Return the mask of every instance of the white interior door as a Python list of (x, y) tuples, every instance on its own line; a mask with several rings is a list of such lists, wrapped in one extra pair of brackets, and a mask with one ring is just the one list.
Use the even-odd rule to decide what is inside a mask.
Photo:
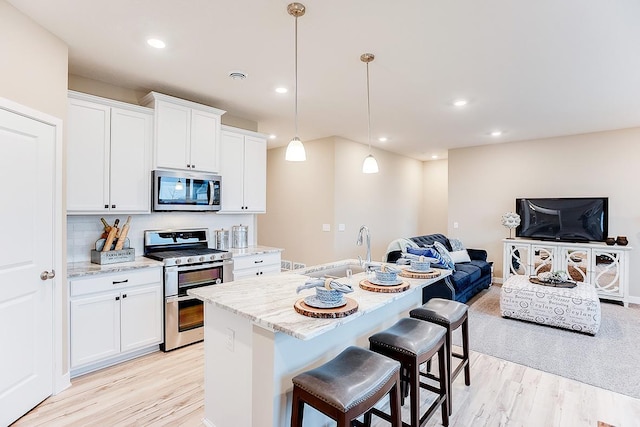
[(0, 223), (2, 227), (2, 237), (0, 241), (0, 425), (8, 425), (53, 393), (53, 292), (54, 280), (41, 280), (41, 273), (45, 271), (52, 272), (54, 264), (54, 199), (56, 195), (55, 179), (56, 127), (0, 108), (0, 173), (1, 193)]

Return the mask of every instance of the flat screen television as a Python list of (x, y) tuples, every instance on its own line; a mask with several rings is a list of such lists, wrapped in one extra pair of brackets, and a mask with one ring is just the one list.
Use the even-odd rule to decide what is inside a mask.
[(608, 197), (603, 197), (581, 198), (516, 198), (516, 213), (520, 215), (521, 223), (516, 229), (516, 237), (573, 242), (605, 241), (608, 234)]

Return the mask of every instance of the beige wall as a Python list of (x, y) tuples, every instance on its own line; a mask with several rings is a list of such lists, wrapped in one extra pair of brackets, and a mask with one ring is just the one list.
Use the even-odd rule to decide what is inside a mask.
[(437, 233), (447, 234), (448, 222), (448, 162), (445, 158), (440, 160), (427, 161), (423, 163), (423, 187), (422, 212), (420, 222), (420, 232), (416, 235), (421, 235)]
[[(356, 246), (357, 233), (361, 225), (367, 225), (371, 231), (372, 259), (377, 260), (382, 258), (389, 243), (399, 237), (416, 235), (419, 227), (422, 187), (422, 162), (385, 151), (373, 149), (381, 173), (368, 175), (361, 172), (362, 162), (367, 154), (367, 146), (337, 137), (305, 142), (307, 161), (299, 163), (284, 161), (285, 147), (268, 150), (267, 185), (267, 214), (258, 216), (258, 240), (260, 244), (284, 248), (283, 259), (310, 265), (333, 261), (337, 259), (365, 257), (366, 248)], [(322, 232), (322, 224), (330, 224), (331, 232)], [(345, 232), (337, 231), (339, 223), (345, 225)]]
[[(629, 245), (638, 248), (640, 235), (640, 198), (637, 193), (638, 171), (638, 160), (640, 156), (640, 128), (629, 129), (528, 141), (451, 150), (449, 154), (449, 231), (453, 232), (452, 225), (455, 220), (459, 223), (459, 229), (455, 230), (467, 247), (479, 247), (488, 249), (490, 260), (494, 261), (496, 277), (502, 277), (502, 239), (508, 236), (508, 231), (500, 223), (501, 214), (515, 209), (515, 197), (561, 197), (604, 196), (609, 197), (609, 236), (626, 235), (629, 239)], [(640, 250), (636, 249), (630, 253), (630, 295), (640, 298)]]
[[(147, 90), (138, 90), (120, 87), (96, 80), (81, 76), (75, 75), (69, 75), (69, 83), (68, 88), (72, 90), (136, 105), (140, 105), (140, 100), (153, 89)], [(254, 131), (258, 130), (257, 122), (234, 116), (228, 112), (222, 116), (221, 120), (222, 124), (248, 130)]]
[[(68, 49), (64, 43), (3, 0), (0, 0), (0, 26), (2, 33), (0, 40), (0, 52), (2, 56), (0, 86), (0, 96), (66, 121), (67, 97)], [(66, 269), (66, 237), (62, 239), (62, 262), (63, 270), (58, 275), (63, 292), (62, 300), (67, 302)], [(62, 371), (56, 375), (64, 375), (67, 371), (68, 325), (63, 320), (62, 341)], [(67, 318), (66, 310), (67, 306), (63, 304), (63, 319)], [(66, 228), (63, 222), (62, 229), (63, 236), (66, 236)], [(66, 199), (64, 187), (62, 197), (64, 205)], [(63, 158), (63, 183), (65, 178)]]

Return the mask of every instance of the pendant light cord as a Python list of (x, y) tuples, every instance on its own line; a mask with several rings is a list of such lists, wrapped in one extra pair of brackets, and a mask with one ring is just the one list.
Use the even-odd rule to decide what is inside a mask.
[(367, 61), (366, 65), (367, 87), (367, 100), (368, 122), (368, 138), (369, 152), (371, 152), (371, 122), (370, 101), (369, 76), (369, 64)]
[(295, 56), (294, 54), (295, 60), (294, 73), (295, 77), (294, 81), (295, 93), (295, 137), (298, 137), (298, 25), (297, 20), (298, 22), (298, 18), (296, 15), (295, 20)]

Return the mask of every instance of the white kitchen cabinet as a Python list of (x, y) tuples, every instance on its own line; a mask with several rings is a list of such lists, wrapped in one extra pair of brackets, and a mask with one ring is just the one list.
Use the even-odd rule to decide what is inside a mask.
[(76, 92), (69, 90), (69, 104), (67, 126), (67, 210), (68, 214), (86, 214), (112, 212), (129, 213), (150, 213), (150, 166), (153, 119), (152, 110), (145, 108)]
[(628, 266), (629, 262), (628, 253), (633, 248), (626, 246), (607, 246), (601, 243), (575, 243), (512, 239), (504, 239), (503, 280), (506, 281), (511, 275), (528, 275), (533, 276), (546, 271), (564, 271), (574, 280), (592, 284), (598, 292), (600, 298), (619, 301), (628, 307)]
[(150, 92), (143, 100), (143, 104), (154, 108), (155, 114), (154, 167), (195, 171), (214, 172), (219, 172), (219, 148), (221, 116), (226, 111), (154, 92)]
[(234, 268), (233, 272), (234, 280), (238, 280), (249, 277), (257, 277), (266, 275), (279, 274), (281, 270), (281, 253), (279, 251), (275, 252), (262, 253), (238, 256), (234, 254)]
[(220, 154), (221, 163), (220, 172), (222, 176), (223, 189), (222, 194), (222, 207), (220, 213), (266, 213), (266, 135), (240, 129), (223, 126), (222, 130)]
[(119, 273), (103, 274), (86, 278), (75, 278), (70, 280), (70, 350), (72, 375), (84, 373), (158, 349), (158, 345), (163, 341), (163, 300), (162, 267)]

